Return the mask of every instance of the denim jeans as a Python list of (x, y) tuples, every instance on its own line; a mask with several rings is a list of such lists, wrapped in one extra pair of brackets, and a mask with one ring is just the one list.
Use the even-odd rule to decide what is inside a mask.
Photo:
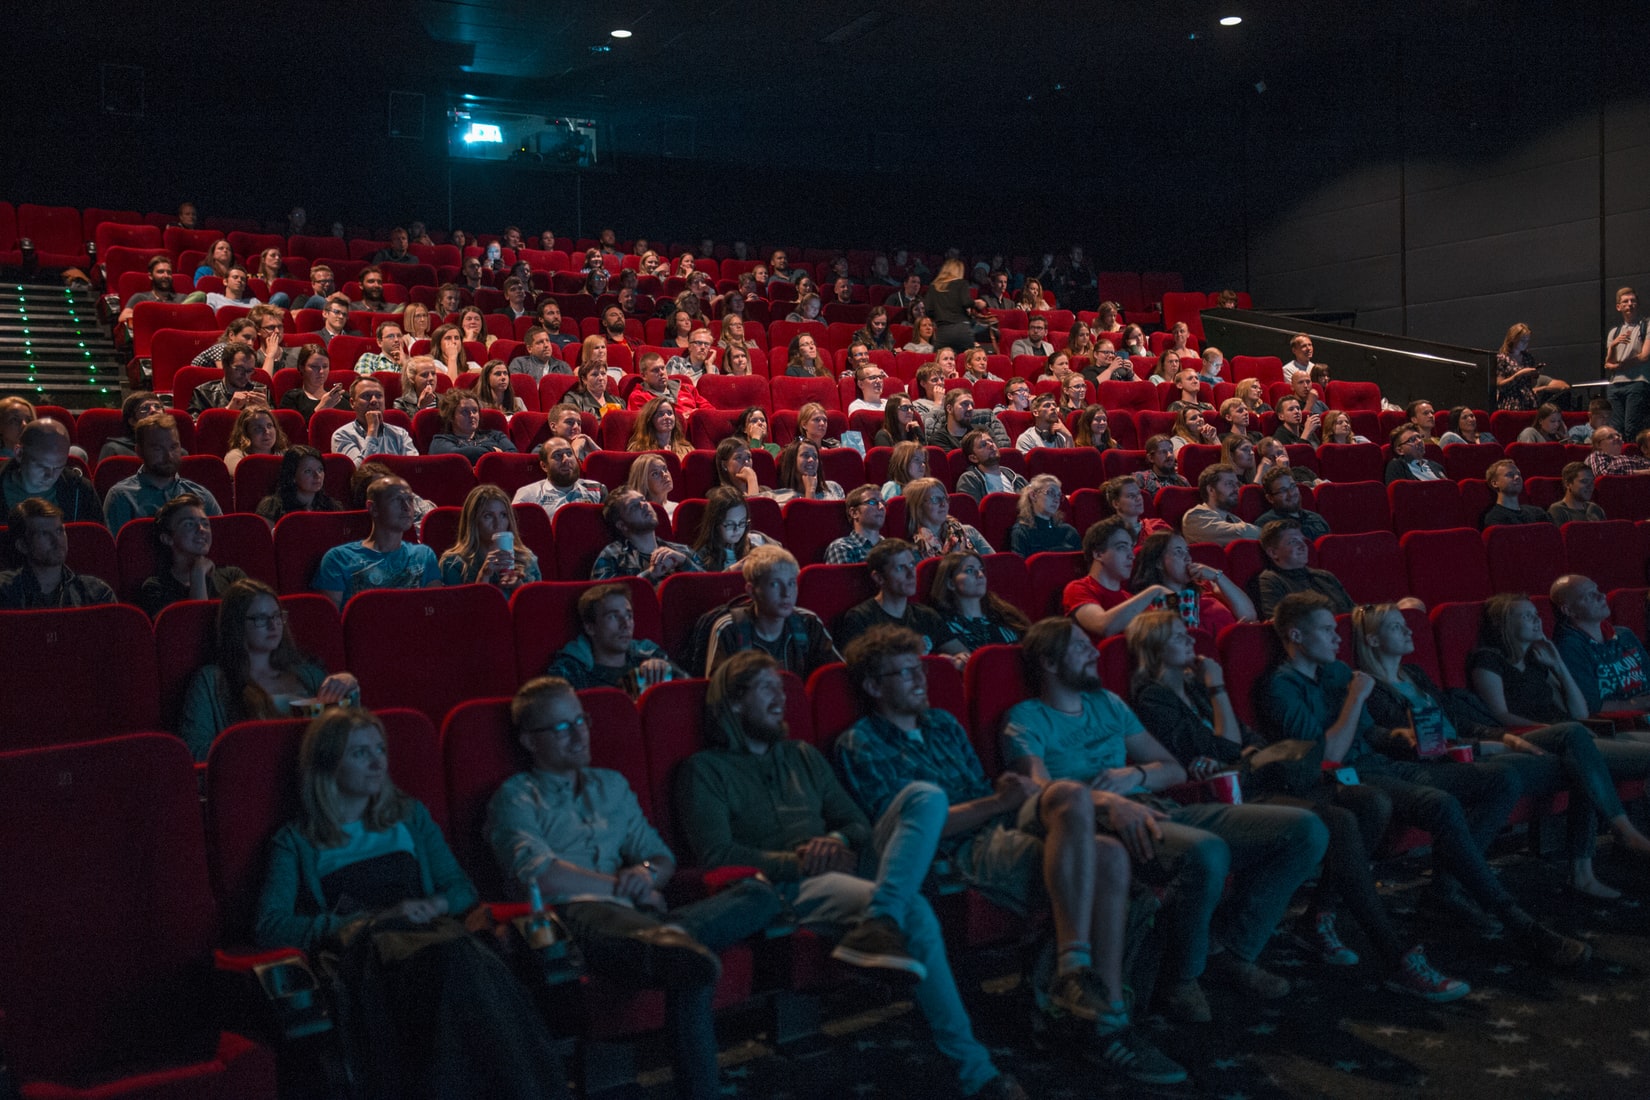
[(1173, 947), (1178, 951), (1178, 979), (1191, 981), (1202, 975), (1210, 948), (1211, 928), (1229, 873), (1235, 877), (1231, 896), (1220, 915), (1220, 944), (1248, 963), (1258, 958), (1295, 892), (1321, 860), (1329, 842), (1325, 824), (1310, 811), (1288, 806), (1208, 803), (1178, 807), (1161, 826), (1163, 836), (1152, 864), (1141, 869), (1144, 878), (1168, 882), (1171, 888), (1164, 910)]
[(1650, 382), (1639, 380), (1611, 384), (1605, 388), (1612, 411), (1612, 424), (1628, 441), (1632, 441), (1640, 430), (1650, 426)]
[[(1488, 865), (1460, 802), (1452, 794), (1436, 786), (1411, 780), (1403, 773), (1426, 765), (1401, 766), (1368, 755), (1358, 761), (1359, 782), (1380, 788), (1393, 802), (1393, 824), (1418, 827), (1431, 834), (1433, 841), (1432, 859), (1437, 870), (1453, 877), (1473, 900), (1488, 911), (1505, 914), (1517, 906)], [(1516, 774), (1508, 777), (1516, 782)]]
[(937, 785), (914, 781), (899, 792), (875, 824), (871, 848), (861, 853), (860, 876), (831, 872), (807, 878), (797, 886), (793, 907), (802, 923), (842, 926), (869, 916), (887, 916), (901, 928), (912, 956), (925, 967), (927, 977), (915, 988), (915, 1000), (927, 1019), (938, 1050), (956, 1064), (961, 1089), (966, 1095), (975, 1092), (999, 1073), (985, 1048), (975, 1037), (946, 956), (942, 929), (927, 899), (921, 894), (949, 809), (948, 797)]
[[(712, 951), (719, 952), (766, 927), (783, 908), (776, 892), (763, 881), (746, 880), (703, 900), (657, 915), (606, 902), (573, 902), (558, 907), (593, 972), (633, 981), (642, 977), (628, 965), (632, 955), (622, 942), (632, 934), (668, 924), (679, 926)], [(715, 982), (665, 989), (677, 1095), (687, 1100), (714, 1100), (719, 1094), (713, 1007)]]
[(1524, 791), (1519, 773), (1487, 763), (1462, 763), (1446, 760), (1432, 762), (1394, 761), (1385, 766), (1388, 771), (1408, 781), (1434, 787), (1449, 793), (1460, 803), (1473, 841), (1481, 853), (1486, 853), (1508, 819)]

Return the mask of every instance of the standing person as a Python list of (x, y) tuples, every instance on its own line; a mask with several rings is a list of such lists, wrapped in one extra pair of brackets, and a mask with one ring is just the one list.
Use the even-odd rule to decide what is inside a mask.
[(1650, 424), (1650, 382), (1646, 381), (1650, 356), (1650, 319), (1640, 313), (1636, 292), (1632, 287), (1621, 287), (1615, 294), (1615, 306), (1621, 321), (1607, 332), (1603, 371), (1610, 381), (1608, 394), (1612, 409), (1612, 424), (1622, 436), (1636, 439), (1638, 433)]
[[(1241, 793), (1244, 804), (1273, 804), (1306, 808), (1322, 819), (1329, 837), (1321, 876), (1307, 907), (1307, 929), (1301, 940), (1323, 963), (1333, 966), (1356, 966), (1360, 957), (1342, 942), (1334, 924), (1336, 903), (1345, 902), (1390, 971), (1386, 986), (1436, 1004), (1456, 1000), (1471, 992), (1467, 983), (1442, 975), (1429, 964), (1420, 943), (1405, 947), (1379, 896), (1368, 864), (1392, 814), (1390, 800), (1377, 788), (1319, 782), (1304, 796), (1266, 789), (1251, 781)], [(1177, 759), (1193, 780), (1204, 780), (1224, 770), (1239, 768), (1246, 752), (1259, 746), (1258, 738), (1237, 719), (1218, 662), (1198, 656), (1184, 624), (1173, 613), (1154, 611), (1139, 615), (1127, 630), (1128, 646), (1137, 663), (1130, 687), (1132, 705), (1146, 731)]]
[(976, 327), (975, 305), (970, 295), (962, 261), (953, 257), (945, 261), (922, 298), (928, 315), (936, 324), (934, 343), (937, 348), (948, 348), (960, 353), (976, 344)]
[[(364, 1009), (345, 1038), (370, 1096), (428, 1095), (461, 1100), (558, 1100), (567, 1096), (565, 1072), (531, 1000), (500, 958), (467, 934), (457, 917), (475, 906), (477, 897), (426, 807), (397, 789), (390, 778), (383, 723), (369, 711), (353, 707), (332, 710), (310, 722), (299, 751), (300, 815), (275, 834), (254, 927), (255, 940), (262, 948), (293, 947), (308, 950), (337, 945), (350, 923), (368, 920), (342, 951), (341, 981)], [(373, 950), (374, 940), (394, 928), (426, 933), (413, 953)]]

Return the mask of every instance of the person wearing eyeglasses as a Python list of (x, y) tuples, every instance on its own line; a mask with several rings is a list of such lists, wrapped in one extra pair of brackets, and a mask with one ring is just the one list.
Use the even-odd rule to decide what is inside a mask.
[(323, 706), (356, 705), (359, 694), (358, 680), (347, 670), (329, 674), (315, 658), (300, 649), (290, 630), (275, 590), (259, 581), (244, 578), (225, 588), (217, 614), (216, 661), (197, 670), (185, 691), (176, 730), (197, 761), (204, 761), (214, 739), (221, 731), (238, 722), (290, 717), (312, 701)]
[(1391, 439), (1393, 458), (1387, 463), (1384, 473), (1384, 479), (1387, 484), (1401, 480), (1445, 480), (1447, 475), (1438, 463), (1426, 457), (1424, 437), (1420, 431), (1412, 425), (1406, 424), (1394, 430)]
[(252, 347), (239, 343), (232, 343), (226, 347), (222, 360), (222, 378), (197, 385), (191, 397), (190, 414), (198, 419), (201, 413), (210, 408), (227, 408), (238, 412), (250, 407), (270, 407), (269, 390), (264, 384), (254, 380), (256, 355)]
[(616, 687), (636, 696), (655, 684), (688, 677), (655, 640), (635, 637), (635, 619), (630, 588), (619, 583), (589, 587), (580, 594), (576, 607), (582, 632), (552, 657), (545, 674), (563, 679), (579, 690), (598, 687)]
[(882, 538), (882, 529), (886, 516), (886, 506), (881, 492), (877, 486), (867, 484), (857, 487), (846, 494), (845, 501), (846, 511), (852, 527), (850, 533), (832, 541), (826, 548), (823, 560), (829, 564), (856, 564), (865, 562), (870, 551)]
[(706, 374), (718, 373), (716, 365), (718, 350), (709, 328), (696, 328), (690, 331), (686, 356), (680, 355), (673, 356), (665, 365), (666, 375), (686, 375), (695, 382)]
[(316, 333), (325, 345), (330, 345), (333, 338), (340, 335), (358, 336), (362, 334), (350, 326), (349, 298), (341, 293), (335, 293), (327, 298), (322, 309), (322, 327)]
[(661, 892), (676, 871), (675, 857), (642, 812), (636, 795), (620, 772), (591, 766), (590, 742), (598, 735), (571, 683), (557, 677), (541, 677), (524, 684), (510, 704), (514, 736), (531, 757), (532, 767), (507, 779), (489, 803), (486, 832), (495, 858), (516, 897), (526, 897), (532, 887), (555, 908), (583, 953), (587, 970), (625, 983), (664, 989), (676, 1095), (685, 1100), (713, 1100), (720, 1095), (712, 998), (722, 967), (717, 953), (766, 927), (780, 912), (781, 900), (763, 877), (749, 877), (703, 900), (672, 909)]

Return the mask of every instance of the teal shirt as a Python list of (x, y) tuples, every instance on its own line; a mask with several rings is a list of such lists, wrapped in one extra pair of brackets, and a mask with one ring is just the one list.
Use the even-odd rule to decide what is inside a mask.
[[(178, 717), (176, 731), (186, 744), (197, 762), (204, 762), (216, 736), (240, 717), (232, 716), (223, 692), (223, 673), (218, 665), (206, 665), (196, 673), (187, 687)], [(306, 663), (293, 671), (307, 694), (313, 696), (326, 677), (325, 670), (313, 663)]]
[(1037, 699), (1026, 700), (1009, 709), (1001, 739), (1004, 757), (1008, 763), (1027, 757), (1040, 757), (1052, 780), (1073, 780), (1087, 784), (1105, 771), (1127, 765), (1126, 738), (1147, 732), (1133, 711), (1116, 694), (1103, 689), (1082, 694), (1082, 713), (1075, 715), (1060, 713)]

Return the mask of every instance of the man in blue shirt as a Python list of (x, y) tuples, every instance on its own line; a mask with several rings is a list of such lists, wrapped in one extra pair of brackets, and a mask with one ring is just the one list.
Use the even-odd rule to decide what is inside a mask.
[(176, 419), (168, 413), (146, 418), (134, 426), (134, 442), (143, 464), (137, 473), (111, 486), (104, 502), (105, 517), (111, 532), (117, 532), (129, 520), (154, 515), (165, 502), (183, 494), (193, 494), (201, 499), (203, 511), (209, 516), (222, 515), (221, 508), (209, 490), (178, 475), (183, 454)]
[(379, 588), (422, 588), (443, 586), (436, 556), (430, 547), (405, 541), (404, 536), (415, 523), (415, 497), (408, 483), (399, 477), (381, 477), (367, 488), (366, 507), (372, 526), (364, 541), (337, 546), (328, 551), (318, 567), (312, 587), (333, 601), (340, 609), (357, 592)]

